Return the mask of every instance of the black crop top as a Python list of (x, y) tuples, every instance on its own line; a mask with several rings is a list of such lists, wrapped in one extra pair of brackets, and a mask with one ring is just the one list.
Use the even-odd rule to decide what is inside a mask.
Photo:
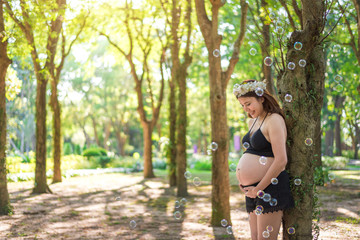
[(271, 157), (275, 157), (272, 150), (271, 143), (267, 141), (261, 130), (261, 127), (267, 115), (266, 113), (266, 115), (260, 126), (258, 130), (254, 131), (254, 132), (250, 138), (250, 133), (257, 120), (257, 118), (251, 127), (248, 133), (243, 137), (242, 142), (243, 146), (246, 142), (249, 143), (249, 146), (244, 153), (249, 153), (261, 156)]

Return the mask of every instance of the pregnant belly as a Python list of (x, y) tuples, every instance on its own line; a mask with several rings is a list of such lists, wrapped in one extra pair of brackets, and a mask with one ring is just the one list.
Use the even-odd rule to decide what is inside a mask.
[(237, 178), (242, 185), (250, 185), (260, 181), (265, 175), (267, 171), (271, 165), (273, 163), (274, 159), (273, 157), (265, 157), (265, 158), (260, 156), (248, 153), (244, 153), (241, 157), (237, 166), (236, 172)]

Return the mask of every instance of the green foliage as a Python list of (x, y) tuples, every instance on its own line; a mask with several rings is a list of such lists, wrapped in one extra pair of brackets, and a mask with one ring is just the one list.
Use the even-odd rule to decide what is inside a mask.
[(64, 146), (64, 155), (69, 155), (73, 153), (72, 144), (68, 142), (65, 142), (63, 146)]
[(90, 157), (94, 157), (107, 156), (107, 151), (105, 149), (97, 147), (98, 148), (93, 147), (95, 148), (91, 148), (84, 150), (82, 155), (89, 158)]
[(349, 158), (340, 156), (331, 157), (329, 156), (322, 156), (322, 162), (323, 166), (332, 169), (342, 169), (346, 168), (347, 165), (349, 161)]

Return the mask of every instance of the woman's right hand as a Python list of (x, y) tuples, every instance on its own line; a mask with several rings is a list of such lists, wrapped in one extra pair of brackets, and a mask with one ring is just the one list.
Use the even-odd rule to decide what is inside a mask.
[(239, 183), (239, 187), (242, 192), (245, 193), (246, 193), (246, 191), (241, 184), (242, 183)]

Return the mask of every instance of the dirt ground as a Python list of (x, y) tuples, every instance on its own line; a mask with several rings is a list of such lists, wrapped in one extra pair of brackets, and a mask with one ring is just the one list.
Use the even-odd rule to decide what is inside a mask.
[[(111, 239), (142, 239), (146, 240), (159, 239), (167, 239), (171, 240), (180, 239), (198, 240), (217, 239), (250, 239), (248, 224), (248, 216), (245, 210), (244, 197), (234, 184), (231, 189), (231, 212), (233, 235), (227, 233), (226, 228), (209, 226), (209, 221), (211, 214), (211, 186), (205, 183), (195, 187), (191, 182), (188, 188), (190, 196), (186, 198), (187, 204), (179, 208), (175, 207), (175, 201), (182, 199), (176, 197), (175, 188), (168, 188), (165, 178), (157, 178), (146, 181), (138, 174), (103, 174), (83, 177), (76, 177), (65, 179), (60, 183), (49, 185), (54, 194), (31, 195), (32, 182), (9, 183), (9, 190), (15, 213), (11, 216), (0, 216), (0, 239)], [(360, 239), (360, 227), (359, 223), (360, 205), (360, 191), (359, 186), (342, 186), (336, 183), (330, 186), (320, 188), (320, 193), (322, 216), (320, 223), (320, 239)], [(174, 217), (174, 211), (179, 210), (182, 215), (179, 220)]]

